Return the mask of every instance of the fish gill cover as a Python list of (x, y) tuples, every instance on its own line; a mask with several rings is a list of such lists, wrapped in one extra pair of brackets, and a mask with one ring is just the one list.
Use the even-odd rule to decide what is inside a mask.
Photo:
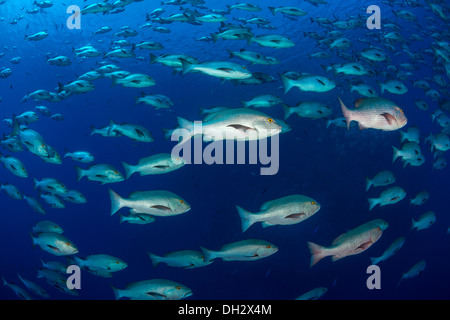
[[(0, 299), (184, 299), (188, 300), (255, 299), (449, 299), (449, 241), (448, 168), (450, 91), (449, 5), (446, 1), (431, 0), (389, 1), (251, 1), (199, 0), (39, 1), (0, 0), (0, 50), (1, 182), (0, 267), (4, 285), (0, 290)], [(66, 287), (69, 265), (80, 267), (79, 290)], [(378, 278), (366, 270), (373, 264), (379, 265)]]

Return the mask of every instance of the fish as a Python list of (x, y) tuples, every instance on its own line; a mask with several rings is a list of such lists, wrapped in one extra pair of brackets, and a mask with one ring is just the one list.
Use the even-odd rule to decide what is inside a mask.
[(67, 158), (68, 157), (75, 161), (81, 162), (84, 163), (89, 163), (94, 161), (96, 159), (95, 158), (91, 153), (84, 151), (75, 151), (73, 152), (66, 152), (64, 156), (64, 158)]
[(412, 219), (411, 230), (418, 230), (416, 231), (427, 229), (433, 225), (436, 221), (436, 214), (432, 211), (427, 211), (427, 212), (421, 215), (417, 221), (413, 218)]
[(154, 141), (153, 137), (149, 130), (141, 126), (134, 124), (130, 124), (126, 123), (118, 124), (114, 123), (114, 121), (110, 120), (108, 136), (114, 136), (112, 132), (116, 132), (120, 136), (125, 136), (135, 141), (144, 142), (148, 143)]
[(147, 75), (138, 73), (134, 74), (131, 74), (121, 79), (119, 78), (113, 78), (112, 85), (113, 86), (119, 84), (125, 87), (136, 88), (144, 88), (152, 86), (156, 84), (155, 80), (151, 77)]
[(24, 278), (19, 274), (18, 273), (18, 277), (28, 290), (34, 294), (41, 297), (46, 299), (50, 298), (50, 296), (47, 292), (47, 291), (37, 284), (36, 283)]
[(25, 40), (32, 41), (39, 41), (44, 39), (49, 35), (46, 31), (42, 31), (32, 35), (25, 35)]
[(0, 190), (2, 191), (12, 199), (15, 200), (19, 200), (23, 199), (23, 196), (20, 190), (15, 186), (11, 184), (8, 183), (4, 183), (0, 185)]
[(356, 109), (352, 110), (347, 108), (339, 97), (342, 112), (347, 122), (347, 128), (349, 128), (351, 121), (357, 121), (360, 129), (364, 129), (369, 128), (386, 131), (392, 131), (397, 130), (403, 127), (407, 124), (407, 119), (402, 109), (398, 107), (395, 103), (387, 99), (381, 98), (365, 98), (357, 100), (355, 104)]
[(77, 181), (80, 181), (83, 177), (87, 177), (88, 180), (101, 182), (99, 183), (103, 184), (116, 183), (125, 180), (121, 172), (120, 172), (113, 166), (109, 164), (98, 164), (90, 166), (88, 169), (83, 169), (79, 167), (75, 167), (77, 174)]
[(168, 97), (164, 95), (160, 94), (155, 94), (145, 95), (143, 92), (140, 97), (136, 97), (136, 104), (143, 103), (150, 105), (155, 107), (155, 110), (164, 109), (170, 108), (170, 107), (174, 105), (174, 102)]
[(60, 234), (64, 233), (64, 231), (62, 227), (56, 223), (49, 220), (44, 220), (36, 223), (32, 228), (32, 232), (36, 234), (45, 232), (48, 233), (56, 233)]
[(297, 297), (295, 300), (316, 300), (322, 297), (328, 290), (328, 288), (324, 287), (317, 287)]
[(322, 76), (316, 75), (311, 75), (305, 74), (295, 78), (291, 78), (283, 74), (279, 74), (280, 77), (283, 83), (284, 89), (285, 94), (290, 91), (291, 88), (296, 87), (301, 91), (324, 92), (330, 91), (336, 87), (334, 81)]
[(58, 57), (50, 58), (46, 61), (51, 65), (62, 66), (68, 66), (72, 64), (71, 60), (68, 57), (64, 56), (56, 56)]
[(131, 224), (146, 224), (154, 222), (156, 220), (153, 216), (145, 214), (131, 214), (127, 216), (124, 216), (120, 214), (120, 223), (125, 222), (127, 222)]
[(273, 48), (277, 49), (290, 48), (295, 46), (295, 43), (293, 41), (286, 37), (281, 35), (272, 34), (270, 35), (261, 35), (253, 36), (245, 35), (245, 39), (246, 38), (249, 45), (255, 42), (259, 44), (260, 46)]
[(170, 280), (162, 279), (153, 279), (149, 280), (145, 280), (131, 283), (127, 285), (125, 289), (119, 289), (112, 287), (116, 301), (122, 298), (128, 298), (132, 300), (181, 300), (193, 295), (192, 290), (189, 288), (179, 283)]
[(259, 96), (254, 96), (251, 100), (247, 101), (241, 101), (244, 107), (262, 108), (266, 108), (271, 107), (275, 105), (280, 104), (283, 102), (278, 96), (270, 95), (257, 95)]
[(182, 214), (188, 212), (192, 207), (181, 197), (169, 191), (162, 190), (142, 191), (136, 191), (130, 194), (129, 198), (122, 198), (112, 190), (108, 189), (111, 201), (111, 215), (113, 215), (119, 210), (124, 207), (130, 208), (130, 214), (148, 214), (154, 216), (172, 216)]
[(366, 178), (366, 193), (373, 185), (374, 187), (385, 186), (395, 183), (396, 181), (395, 175), (389, 170), (385, 170), (378, 173), (371, 179), (367, 177)]
[(68, 190), (66, 186), (56, 179), (52, 178), (43, 178), (43, 179), (39, 181), (39, 180), (35, 178), (33, 179), (34, 183), (34, 189), (38, 188), (44, 191), (54, 194), (62, 194), (67, 193)]
[(102, 271), (109, 273), (117, 272), (123, 270), (129, 265), (121, 259), (107, 254), (93, 254), (87, 256), (83, 258), (75, 256), (73, 259), (78, 266), (91, 272)]
[(29, 196), (23, 195), (23, 197), (22, 197), (33, 210), (38, 213), (42, 214), (46, 214), (46, 212), (42, 205), (40, 203), (36, 198)]
[(272, 7), (268, 7), (268, 8), (274, 16), (279, 12), (283, 14), (283, 15), (298, 16), (298, 17), (307, 15), (307, 12), (304, 10), (299, 8), (286, 6), (281, 6), (283, 7), (276, 7), (278, 8)]
[(244, 232), (256, 222), (261, 222), (263, 227), (267, 227), (277, 225), (290, 225), (302, 222), (309, 218), (319, 211), (321, 206), (313, 199), (307, 196), (297, 194), (293, 195), (287, 196), (274, 200), (265, 202), (261, 207), (259, 212), (255, 213), (252, 213), (236, 205), (240, 218), (241, 218), (242, 232)]
[(401, 278), (397, 286), (399, 286), (402, 280), (406, 279), (410, 279), (417, 276), (422, 275), (424, 270), (426, 267), (426, 262), (425, 260), (421, 260), (415, 264), (405, 273), (403, 273)]
[(378, 198), (368, 198), (369, 206), (369, 211), (370, 211), (377, 205), (383, 206), (397, 203), (405, 198), (406, 194), (406, 192), (403, 188), (396, 186), (394, 186), (383, 191)]
[(375, 219), (361, 225), (347, 232), (342, 234), (333, 241), (331, 247), (324, 247), (308, 241), (308, 247), (311, 253), (311, 257), (310, 268), (319, 262), (319, 261), (328, 256), (332, 256), (332, 262), (337, 261), (346, 257), (362, 253), (369, 248), (380, 239), (384, 230), (389, 226), (387, 222), (381, 219)]
[(245, 67), (232, 62), (224, 61), (217, 61), (203, 62), (196, 64), (190, 62), (182, 59), (181, 61), (182, 65), (182, 75), (195, 71), (200, 72), (204, 74), (223, 79), (229, 80), (236, 79), (234, 80), (249, 79), (252, 75)]
[(244, 240), (226, 244), (218, 251), (209, 250), (203, 247), (200, 247), (205, 256), (205, 261), (210, 261), (214, 259), (220, 258), (225, 261), (253, 261), (262, 259), (270, 256), (274, 254), (278, 251), (278, 247), (271, 243), (264, 240), (254, 239), (247, 239), (249, 240)]
[(2, 279), (3, 285), (9, 287), (20, 299), (25, 300), (34, 300), (33, 298), (26, 290), (19, 286), (11, 282), (6, 281), (3, 275), (2, 274)]
[(370, 258), (372, 266), (373, 265), (377, 265), (381, 262), (385, 261), (397, 253), (403, 246), (405, 242), (405, 237), (399, 237), (386, 249), (380, 257), (372, 257)]
[(194, 135), (201, 134), (203, 137), (203, 141), (235, 140), (239, 141), (252, 140), (258, 140), (279, 134), (281, 131), (281, 127), (274, 119), (259, 111), (246, 108), (239, 108), (235, 109), (229, 109), (213, 113), (206, 117), (202, 123), (200, 132), (194, 127), (194, 123), (180, 117), (178, 117), (179, 129), (183, 129), (182, 133), (183, 139), (181, 143), (188, 142)]
[(409, 200), (411, 205), (416, 205), (420, 206), (424, 204), (428, 201), (429, 197), (429, 195), (428, 191), (424, 190), (420, 192), (413, 198)]
[(34, 235), (30, 235), (32, 239), (33, 246), (37, 245), (43, 250), (54, 255), (58, 256), (62, 256), (73, 255), (78, 253), (78, 249), (72, 242), (62, 235), (57, 233), (51, 232), (44, 232)]
[(28, 177), (28, 173), (23, 162), (19, 159), (11, 156), (3, 156), (0, 152), (0, 162), (2, 162), (5, 168), (9, 171), (15, 175), (19, 177), (26, 178)]
[(125, 176), (128, 180), (134, 173), (138, 172), (142, 176), (156, 174), (162, 174), (174, 171), (184, 166), (186, 162), (181, 158), (177, 157), (173, 159), (171, 154), (165, 153), (160, 153), (139, 160), (138, 164), (132, 165), (122, 162), (125, 172)]
[(420, 140), (420, 131), (418, 127), (416, 126), (412, 126), (408, 128), (406, 132), (400, 131), (400, 139), (401, 143), (406, 142), (404, 141), (410, 142), (414, 142), (418, 144), (419, 144)]
[(386, 90), (391, 93), (400, 95), (404, 94), (408, 92), (408, 89), (401, 81), (397, 80), (389, 80), (384, 83), (378, 82), (379, 86), (380, 86), (381, 94), (384, 94), (385, 89)]
[(155, 267), (161, 263), (167, 264), (168, 266), (181, 268), (186, 269), (193, 269), (201, 267), (206, 266), (212, 263), (213, 261), (205, 259), (204, 255), (201, 251), (189, 250), (182, 250), (168, 253), (163, 256), (159, 256), (152, 253), (148, 253), (148, 255), (151, 260), (154, 267)]
[(312, 119), (318, 119), (328, 117), (332, 115), (332, 109), (326, 104), (322, 102), (318, 101), (305, 101), (303, 102), (299, 102), (295, 107), (291, 107), (286, 104), (283, 104), (283, 108), (285, 112), (284, 120), (288, 120), (289, 116), (295, 113), (299, 116)]

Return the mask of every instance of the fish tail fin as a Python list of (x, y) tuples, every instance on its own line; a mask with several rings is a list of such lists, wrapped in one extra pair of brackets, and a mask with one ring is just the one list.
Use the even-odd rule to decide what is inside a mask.
[(58, 93), (62, 93), (60, 92), (64, 91), (64, 85), (62, 83), (58, 82)]
[(180, 60), (182, 64), (182, 75), (184, 75), (189, 72), (193, 70), (195, 68), (195, 64), (192, 63), (184, 59), (180, 59)]
[(285, 95), (293, 86), (292, 83), (292, 79), (291, 79), (286, 76), (282, 74), (279, 74), (279, 76), (281, 79), (283, 83), (284, 91)]
[(35, 191), (37, 187), (39, 182), (36, 178), (33, 178), (34, 185), (34, 189)]
[(328, 255), (324, 252), (326, 248), (317, 244), (311, 242), (307, 242), (308, 247), (310, 251), (311, 255), (310, 267), (312, 267), (322, 259)]
[(35, 239), (33, 236), (34, 235), (30, 232), (29, 231), (29, 235), (32, 240), (32, 244), (33, 248), (34, 248), (36, 244)]
[(412, 218), (412, 222), (410, 230), (414, 230), (412, 229), (416, 228), (416, 220), (415, 222), (414, 218)]
[(238, 206), (236, 206), (236, 208), (241, 219), (242, 231), (243, 232), (245, 232), (249, 227), (255, 223), (255, 221), (253, 218), (253, 214), (250, 212)]
[(376, 265), (380, 262), (380, 258), (378, 257), (370, 257), (371, 263), (372, 265)]
[(194, 123), (190, 121), (180, 117), (177, 117), (178, 125), (179, 123), (179, 128), (174, 131), (175, 132), (179, 129), (183, 129), (188, 131), (188, 135), (181, 135), (182, 139), (183, 138), (181, 142), (178, 143), (184, 143), (190, 140), (194, 134)]
[(212, 38), (214, 44), (215, 43), (216, 43), (218, 39), (219, 38), (217, 34), (213, 33), (210, 33), (210, 37)]
[(135, 166), (128, 164), (124, 162), (122, 162), (123, 167), (124, 167), (126, 178), (127, 179), (129, 179), (130, 178), (132, 174), (136, 172)]
[(399, 131), (400, 135), (400, 142), (403, 143), (403, 142), (406, 138), (406, 133), (402, 131)]
[(246, 101), (242, 100), (241, 101), (241, 102), (244, 107), (248, 107), (248, 105)]
[(121, 197), (116, 193), (113, 190), (109, 189), (108, 191), (110, 196), (111, 202), (111, 215), (114, 215), (117, 211), (123, 207), (123, 202)]
[(148, 255), (152, 262), (152, 265), (155, 267), (161, 262), (160, 257), (152, 253), (148, 252)]
[(202, 252), (204, 255), (205, 261), (210, 261), (216, 258), (217, 258), (217, 256), (216, 252), (213, 251), (200, 246), (200, 248)]
[(326, 128), (329, 128), (332, 123), (332, 119), (328, 119), (326, 122)]
[(276, 14), (276, 8), (274, 7), (268, 7), (268, 8), (275, 17)]
[(338, 98), (340, 102), (342, 112), (346, 120), (347, 126), (347, 128), (349, 131), (350, 123), (352, 120), (352, 112), (348, 109), (340, 98), (339, 96)]
[(382, 82), (378, 81), (377, 82), (380, 88), (381, 92), (381, 94), (384, 94), (385, 86)]
[(372, 184), (372, 183), (371, 179), (370, 179), (366, 177), (366, 192), (371, 188)]
[(77, 182), (79, 182), (85, 175), (85, 170), (77, 166), (75, 166), (76, 171), (77, 175)]
[(379, 202), (377, 198), (370, 198), (368, 199), (369, 205), (369, 211), (371, 211), (378, 203), (379, 205)]
[(400, 150), (394, 146), (392, 146), (393, 150), (393, 156), (392, 163), (394, 163), (396, 159), (400, 156)]
[(112, 288), (114, 295), (115, 299), (118, 300), (123, 296), (122, 292), (125, 290), (121, 290), (116, 288), (111, 285), (109, 286)]
[(108, 136), (111, 136), (116, 127), (116, 125), (113, 120), (110, 120), (108, 130)]
[(292, 113), (293, 113), (292, 109), (289, 105), (285, 104), (282, 104), (284, 112), (284, 120), (287, 120)]
[(149, 56), (150, 60), (149, 61), (150, 64), (152, 64), (156, 62), (157, 56), (152, 53), (150, 53)]

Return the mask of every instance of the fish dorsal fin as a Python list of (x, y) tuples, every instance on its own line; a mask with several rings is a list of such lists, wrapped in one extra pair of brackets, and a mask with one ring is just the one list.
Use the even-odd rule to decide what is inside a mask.
[(359, 98), (361, 99), (357, 99), (355, 102), (355, 108), (359, 108), (361, 104), (364, 100), (364, 98)]
[(342, 238), (347, 234), (345, 233), (344, 233), (340, 235), (332, 242), (332, 245), (335, 245), (339, 243)]
[(381, 114), (386, 120), (389, 125), (395, 124), (396, 120), (394, 116), (388, 113), (385, 113)]

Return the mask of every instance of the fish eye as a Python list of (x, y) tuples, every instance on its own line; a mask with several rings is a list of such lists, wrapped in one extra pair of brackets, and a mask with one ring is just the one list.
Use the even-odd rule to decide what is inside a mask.
[(115, 174), (118, 174), (118, 171), (114, 171)]
[(179, 200), (180, 203), (184, 203), (184, 200)]
[(114, 262), (117, 264), (119, 264), (119, 261)]
[(176, 289), (179, 290), (181, 289), (181, 286), (177, 286)]
[(68, 242), (64, 243), (68, 246), (70, 246), (70, 243)]
[(266, 120), (270, 123), (273, 123), (275, 121), (271, 118), (269, 118)]
[(269, 249), (271, 248), (271, 245), (267, 245), (266, 248)]

